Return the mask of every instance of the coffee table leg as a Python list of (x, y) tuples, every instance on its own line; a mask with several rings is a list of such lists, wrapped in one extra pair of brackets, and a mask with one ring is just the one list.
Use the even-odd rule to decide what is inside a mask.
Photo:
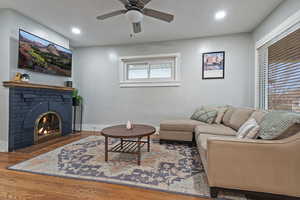
[(138, 161), (137, 159), (138, 165), (140, 165), (141, 159), (141, 145), (140, 147), (141, 142), (141, 138), (139, 137), (137, 142), (138, 148)]
[(107, 163), (108, 159), (108, 138), (109, 137), (105, 136), (105, 160)]
[(148, 136), (147, 139), (147, 149), (149, 153), (150, 151), (150, 136)]
[(123, 138), (121, 138), (121, 149), (123, 149)]

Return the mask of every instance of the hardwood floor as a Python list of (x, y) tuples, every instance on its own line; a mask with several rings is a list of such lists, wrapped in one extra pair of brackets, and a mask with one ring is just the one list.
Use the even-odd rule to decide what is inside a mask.
[(88, 136), (95, 133), (84, 133), (56, 139), (43, 144), (39, 144), (16, 152), (8, 153), (0, 153), (0, 200), (142, 200), (202, 200), (202, 198), (193, 197), (149, 190), (132, 187), (88, 181), (40, 175), (9, 170), (6, 169), (8, 167), (41, 154), (52, 150), (64, 145)]

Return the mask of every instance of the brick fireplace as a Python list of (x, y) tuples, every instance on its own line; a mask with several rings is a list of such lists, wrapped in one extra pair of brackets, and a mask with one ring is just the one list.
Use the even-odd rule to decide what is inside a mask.
[(22, 148), (46, 141), (56, 137), (64, 136), (70, 134), (72, 131), (72, 88), (24, 83), (14, 82), (4, 82), (4, 86), (9, 87), (9, 151), (13, 151)]

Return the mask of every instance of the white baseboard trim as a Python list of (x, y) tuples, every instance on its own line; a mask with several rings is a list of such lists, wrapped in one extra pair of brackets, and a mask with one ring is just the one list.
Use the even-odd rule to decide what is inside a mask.
[[(120, 124), (105, 124), (107, 125), (101, 124), (83, 124), (82, 126), (82, 130), (85, 131), (90, 131), (99, 132), (103, 129), (111, 126), (118, 125)], [(159, 128), (158, 126), (154, 126), (156, 129), (156, 133), (154, 134), (158, 134), (159, 132)]]
[(8, 142), (6, 141), (0, 140), (0, 152), (8, 152)]

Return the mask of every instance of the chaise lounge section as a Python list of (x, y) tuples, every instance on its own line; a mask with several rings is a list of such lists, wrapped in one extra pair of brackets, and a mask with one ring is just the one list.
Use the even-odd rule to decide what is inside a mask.
[(197, 145), (205, 171), (207, 175), (212, 197), (216, 197), (219, 189), (227, 189), (248, 191), (296, 197), (300, 197), (300, 176), (298, 172), (300, 168), (300, 129), (299, 125), (294, 126), (288, 130), (275, 140), (251, 139), (240, 139), (236, 136), (239, 129), (249, 118), (253, 118), (260, 124), (267, 112), (248, 108), (229, 107), (223, 117), (221, 124), (208, 124), (194, 120), (185, 120), (163, 121), (161, 124), (160, 137), (162, 140), (183, 141), (192, 141), (192, 137)]

